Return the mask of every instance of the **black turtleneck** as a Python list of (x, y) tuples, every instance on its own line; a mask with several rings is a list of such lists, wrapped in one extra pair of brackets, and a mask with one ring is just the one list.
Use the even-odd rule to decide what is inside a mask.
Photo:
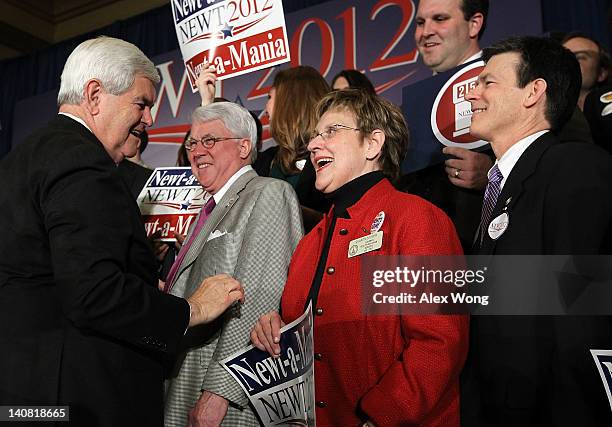
[(337, 218), (350, 218), (347, 209), (357, 203), (369, 189), (385, 178), (383, 171), (374, 171), (361, 176), (354, 179), (331, 193), (325, 196), (333, 202), (333, 214), (325, 241), (315, 274), (304, 309), (307, 308), (309, 301), (312, 301), (313, 310), (315, 309), (324, 271)]

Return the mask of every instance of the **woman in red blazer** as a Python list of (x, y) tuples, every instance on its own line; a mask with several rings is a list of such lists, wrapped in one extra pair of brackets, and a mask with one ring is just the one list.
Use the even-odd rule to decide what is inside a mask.
[[(320, 223), (300, 242), (293, 256), (281, 303), (282, 318), (275, 312), (262, 316), (251, 334), (253, 343), (261, 349), (279, 355), (279, 330), (282, 324), (291, 322), (300, 316), (309, 302), (313, 301), (314, 330), (316, 420), (318, 426), (459, 426), (458, 377), (466, 356), (468, 340), (468, 320), (466, 316), (404, 315), (368, 315), (361, 308), (361, 255), (446, 255), (461, 254), (461, 247), (452, 223), (440, 209), (417, 197), (399, 192), (388, 182), (399, 174), (399, 164), (407, 149), (408, 131), (400, 110), (389, 102), (358, 90), (346, 90), (330, 93), (318, 105), (318, 125), (308, 146), (316, 172), (316, 187), (332, 198), (333, 207)], [(355, 239), (369, 236), (373, 241), (382, 231), (382, 244), (374, 244), (374, 250), (362, 253), (363, 249), (350, 253)]]

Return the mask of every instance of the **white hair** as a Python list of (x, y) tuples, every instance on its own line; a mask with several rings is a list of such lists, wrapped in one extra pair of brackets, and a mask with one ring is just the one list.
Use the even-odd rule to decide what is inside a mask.
[(244, 138), (249, 139), (251, 148), (251, 164), (255, 162), (257, 155), (256, 140), (257, 142), (257, 130), (255, 122), (249, 111), (245, 108), (235, 103), (229, 102), (215, 102), (206, 106), (196, 108), (192, 115), (192, 123), (202, 123), (216, 120), (220, 120), (232, 135), (232, 137)]
[(58, 105), (66, 104), (79, 105), (83, 100), (85, 84), (92, 79), (98, 79), (108, 94), (119, 95), (126, 91), (133, 85), (136, 75), (140, 75), (148, 79), (155, 84), (160, 83), (160, 77), (154, 65), (139, 48), (128, 42), (114, 38), (104, 36), (88, 40), (78, 45), (69, 56), (63, 69), (58, 97)]

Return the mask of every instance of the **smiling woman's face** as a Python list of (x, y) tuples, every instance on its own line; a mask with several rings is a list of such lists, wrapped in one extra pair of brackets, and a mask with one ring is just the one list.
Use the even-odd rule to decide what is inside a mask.
[(371, 155), (369, 142), (357, 128), (356, 120), (352, 113), (345, 110), (330, 110), (325, 113), (318, 122), (315, 133), (332, 132), (325, 139), (319, 134), (308, 143), (308, 149), (311, 153), (310, 157), (316, 172), (315, 188), (325, 193), (330, 193), (356, 178), (378, 168), (378, 162), (369, 160), (367, 156)]

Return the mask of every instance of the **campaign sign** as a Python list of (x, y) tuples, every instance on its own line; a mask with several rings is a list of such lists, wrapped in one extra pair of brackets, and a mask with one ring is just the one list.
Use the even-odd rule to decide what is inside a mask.
[(220, 80), (290, 61), (289, 47), (282, 4), (281, 0), (199, 0), (186, 1), (179, 0), (170, 0), (178, 40), (192, 90), (196, 91), (195, 81), (201, 70), (212, 63), (216, 68), (217, 75)]
[(315, 426), (315, 411), (313, 349), (313, 324), (311, 304), (304, 314), (294, 321), (281, 329), (280, 356), (275, 358), (252, 346), (233, 354), (220, 362), (239, 384), (246, 394), (264, 426), (292, 425), (299, 426)]
[(612, 410), (612, 350), (590, 350), (602, 380), (611, 408)]
[(437, 75), (404, 88), (403, 95), (402, 108), (411, 131), (411, 144), (408, 155), (402, 164), (402, 172), (406, 173), (418, 170), (431, 165), (443, 162), (446, 158), (442, 152), (443, 146), (451, 146), (469, 149), (483, 149), (488, 147), (488, 143), (473, 136), (469, 132), (472, 114), (470, 102), (466, 99), (466, 95), (476, 84), (478, 76), (484, 67), (484, 63), (478, 60)]
[(199, 183), (189, 167), (164, 167), (155, 169), (137, 199), (148, 237), (160, 231), (159, 241), (175, 242), (174, 232), (185, 235), (204, 203), (204, 197), (206, 193)]

